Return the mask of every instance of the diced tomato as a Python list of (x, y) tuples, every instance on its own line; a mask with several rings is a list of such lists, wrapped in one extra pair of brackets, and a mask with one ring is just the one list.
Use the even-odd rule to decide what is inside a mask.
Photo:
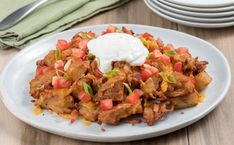
[(141, 72), (141, 78), (145, 81), (153, 74), (150, 69), (143, 69)]
[(164, 46), (164, 50), (174, 50), (174, 46), (171, 44), (167, 44), (165, 48)]
[(144, 63), (146, 64), (150, 64), (151, 63), (149, 59), (146, 59)]
[(68, 48), (69, 48), (69, 43), (65, 40), (61, 39), (57, 41), (56, 47), (62, 51)]
[(176, 52), (179, 54), (189, 54), (188, 48), (182, 47), (178, 48), (177, 47)]
[(156, 59), (162, 56), (162, 52), (161, 54), (160, 50), (157, 50), (157, 49), (153, 51), (150, 56), (151, 56), (152, 59)]
[(170, 65), (171, 64), (170, 57), (164, 54), (160, 57), (159, 61), (160, 60), (163, 64), (167, 65)]
[(152, 35), (146, 32), (142, 35), (143, 38), (148, 39), (152, 39), (154, 37)]
[(66, 79), (56, 76), (55, 75), (52, 79), (52, 84), (55, 89), (67, 88), (67, 87), (71, 86), (71, 82)]
[(157, 73), (160, 71), (155, 67), (151, 66), (150, 65), (149, 70), (153, 73), (151, 74)]
[(50, 69), (48, 67), (44, 66), (38, 68), (36, 73), (37, 75), (41, 75), (48, 71)]
[(79, 43), (78, 45), (80, 49), (87, 49), (87, 44), (89, 40), (87, 37), (86, 39), (82, 39)]
[(64, 62), (61, 60), (57, 60), (54, 64), (54, 68), (56, 69), (60, 69), (64, 67)]
[(82, 58), (82, 60), (85, 56), (85, 52), (81, 49), (74, 48), (73, 50), (72, 48), (72, 56), (75, 58)]
[(89, 30), (88, 35), (92, 37), (96, 37), (96, 34), (94, 32), (90, 31)]
[(140, 99), (140, 96), (144, 95), (143, 94), (143, 92), (141, 90), (137, 89), (135, 89), (130, 95), (126, 97), (126, 102), (131, 104), (135, 104), (134, 105), (138, 103)]
[(109, 26), (108, 26), (107, 30), (106, 28), (106, 33), (113, 33), (117, 31), (117, 27), (111, 25)]
[(188, 81), (189, 81), (193, 84), (195, 84), (195, 79), (192, 77), (187, 77)]
[(87, 95), (83, 90), (78, 97), (80, 101), (85, 102), (87, 102), (91, 100), (91, 97), (88, 95)]
[(160, 72), (159, 71), (156, 67), (146, 64), (144, 64), (144, 68), (150, 70), (152, 74)]
[(38, 68), (36, 72), (37, 75), (42, 75), (47, 72), (47, 71), (52, 70), (55, 68), (53, 67), (42, 66)]
[(173, 70), (177, 72), (182, 72), (182, 63), (180, 62), (178, 62), (174, 64)]
[(135, 33), (131, 30), (129, 30), (125, 27), (122, 27), (122, 31), (125, 33), (132, 35)]
[(113, 103), (112, 99), (103, 99), (105, 100), (101, 100), (100, 103), (100, 108), (103, 110), (109, 110), (113, 108)]

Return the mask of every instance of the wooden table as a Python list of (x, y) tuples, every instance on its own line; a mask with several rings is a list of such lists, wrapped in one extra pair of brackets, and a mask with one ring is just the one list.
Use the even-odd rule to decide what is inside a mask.
[[(132, 144), (137, 145), (160, 145), (164, 144), (169, 145), (234, 145), (234, 99), (232, 95), (234, 95), (234, 86), (231, 86), (231, 88), (224, 100), (217, 108), (204, 118), (190, 126), (166, 135), (150, 139), (133, 142), (123, 143), (112, 143), (115, 144), (128, 145)], [(124, 23), (143, 24), (172, 29), (188, 33), (209, 41), (222, 51), (227, 58), (233, 71), (234, 65), (233, 48), (234, 42), (234, 27), (218, 29), (203, 29), (188, 27), (176, 24), (166, 20), (153, 13), (150, 9), (147, 8), (142, 0), (134, 0), (126, 5), (98, 15), (88, 20), (78, 24), (75, 27), (97, 24), (108, 23)], [(48, 133), (32, 127), (15, 118), (4, 106), (0, 100), (0, 144), (5, 145), (54, 145), (52, 144), (61, 145), (89, 145), (93, 144), (98, 145), (102, 145), (106, 143), (95, 143), (76, 140), (63, 137)], [(0, 51), (0, 72), (6, 64), (18, 51), (17, 49), (10, 49), (5, 51)]]

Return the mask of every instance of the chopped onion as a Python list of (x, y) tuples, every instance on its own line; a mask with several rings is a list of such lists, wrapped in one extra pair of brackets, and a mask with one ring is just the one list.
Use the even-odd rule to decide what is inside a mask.
[(70, 59), (69, 59), (64, 66), (64, 70), (67, 71), (71, 64), (72, 60)]

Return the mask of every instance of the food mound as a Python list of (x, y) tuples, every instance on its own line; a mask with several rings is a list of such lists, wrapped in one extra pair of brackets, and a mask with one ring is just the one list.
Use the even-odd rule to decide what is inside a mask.
[[(141, 116), (146, 124), (152, 125), (156, 122), (161, 120), (169, 113), (177, 109), (190, 107), (198, 104), (200, 96), (198, 92), (206, 88), (211, 81), (211, 77), (207, 73), (205, 69), (208, 62), (198, 60), (198, 57), (193, 58), (188, 49), (184, 47), (174, 48), (172, 44), (165, 45), (159, 38), (155, 39), (152, 35), (147, 32), (143, 34), (134, 34), (134, 32), (124, 27), (121, 29), (114, 26), (109, 26), (102, 34), (98, 35), (93, 32), (79, 32), (69, 42), (65, 40), (57, 40), (56, 49), (51, 51), (41, 60), (37, 61), (37, 66), (35, 78), (30, 81), (30, 93), (34, 100), (35, 106), (55, 112), (61, 116), (68, 115), (72, 123), (80, 117), (88, 121), (116, 125), (123, 119), (135, 116)], [(99, 67), (100, 63), (98, 58), (93, 54), (89, 53), (87, 45), (90, 41), (108, 33), (123, 33), (128, 34), (140, 39), (143, 44), (148, 50), (149, 53), (144, 62), (141, 66), (132, 66), (125, 61), (113, 61), (111, 65), (112, 69), (104, 73), (100, 71)]]

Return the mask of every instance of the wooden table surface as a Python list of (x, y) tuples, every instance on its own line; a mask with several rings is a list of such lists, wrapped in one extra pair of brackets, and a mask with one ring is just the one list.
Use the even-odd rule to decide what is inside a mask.
[[(208, 115), (199, 121), (187, 127), (169, 134), (162, 136), (144, 140), (134, 142), (120, 143), (112, 143), (110, 144), (123, 145), (128, 145), (132, 144), (137, 145), (177, 145), (234, 145), (234, 97), (233, 99), (234, 91), (234, 86), (231, 86), (230, 90), (221, 104)], [(88, 20), (78, 24), (75, 27), (106, 23), (126, 23), (150, 25), (160, 27), (182, 31), (201, 38), (207, 40), (221, 50), (227, 58), (233, 71), (234, 65), (234, 58), (233, 54), (234, 50), (234, 27), (215, 29), (204, 29), (188, 27), (176, 24), (166, 20), (153, 13), (150, 9), (147, 8), (142, 0), (134, 0), (123, 6), (100, 14)], [(0, 100), (0, 144), (3, 145), (76, 145), (102, 145), (108, 143), (97, 143), (75, 140), (63, 137), (48, 133), (32, 127), (19, 120), (15, 117), (6, 109)], [(6, 64), (18, 51), (17, 49), (10, 49), (5, 51), (0, 51), (0, 72)]]

